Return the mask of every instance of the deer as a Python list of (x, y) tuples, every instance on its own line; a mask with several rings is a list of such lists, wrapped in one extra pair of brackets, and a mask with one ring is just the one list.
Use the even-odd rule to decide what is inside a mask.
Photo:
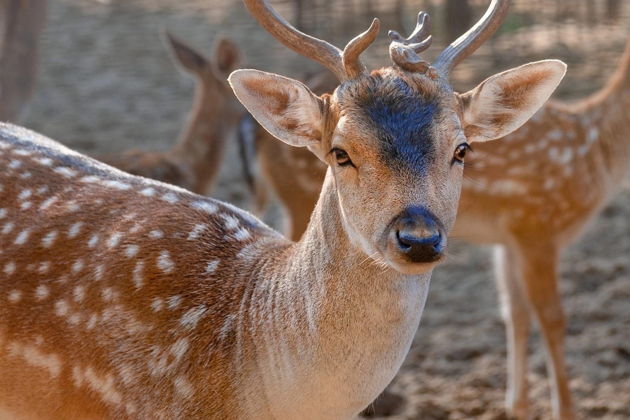
[(45, 25), (47, 0), (1, 0), (0, 5), (0, 121), (16, 121), (23, 116), (24, 109), (34, 91), (38, 67), (39, 49), (39, 39)]
[[(574, 419), (575, 415), (564, 359), (565, 318), (558, 290), (558, 263), (563, 250), (576, 241), (592, 220), (614, 196), (629, 170), (630, 147), (625, 134), (630, 130), (630, 118), (623, 110), (630, 106), (630, 41), (628, 41), (617, 69), (600, 90), (578, 101), (566, 102), (551, 99), (530, 121), (497, 143), (476, 145), (465, 166), (460, 207), (452, 235), (474, 243), (495, 244), (493, 255), (495, 273), (508, 340), (508, 379), (506, 406), (508, 413), (519, 419), (527, 419), (529, 414), (527, 375), (527, 347), (532, 315), (538, 320), (547, 352), (547, 369), (551, 377), (552, 407), (555, 419)], [(254, 150), (244, 162), (246, 168), (260, 167), (260, 180), (252, 184), (256, 211), (262, 212), (267, 203), (266, 188), (272, 189), (287, 213), (287, 235), (294, 240), (299, 239), (305, 230), (325, 176), (325, 165), (310, 155), (273, 140), (261, 126), (249, 124), (247, 115), (241, 125), (239, 139), (245, 147)], [(317, 90), (330, 91), (330, 83), (324, 75), (306, 82)]]
[(186, 123), (175, 145), (165, 152), (153, 151), (133, 150), (96, 156), (97, 159), (131, 174), (142, 176), (179, 186), (190, 191), (204, 195), (208, 194), (217, 176), (226, 143), (234, 134), (244, 110), (234, 95), (227, 82), (228, 75), (242, 63), (242, 54), (236, 45), (226, 37), (216, 39), (211, 60), (168, 32), (165, 32), (165, 39), (179, 67), (195, 77), (195, 87), (194, 102)]
[(447, 257), (447, 236), (455, 220), (463, 174), (463, 162), (469, 145), (502, 137), (532, 116), (553, 92), (566, 72), (566, 64), (556, 60), (537, 61), (493, 75), (466, 94), (454, 94), (447, 77), (453, 66), (483, 43), (505, 18), (508, 2), (493, 0), (481, 20), (429, 64), (418, 55), (430, 46), (428, 14), (420, 13), (417, 27), (408, 39), (392, 32), (389, 66), (368, 73), (359, 57), (380, 32), (378, 19), (341, 49), (295, 29), (265, 1), (245, 0), (245, 6), (264, 29), (289, 48), (328, 67), (340, 80), (333, 94), (317, 96), (297, 80), (257, 70), (243, 69), (232, 72), (228, 79), (236, 96), (250, 113), (280, 140), (309, 150), (328, 164), (327, 176), (307, 230), (300, 241), (291, 241), (246, 212), (229, 204), (164, 183), (128, 174), (71, 150), (50, 139), (18, 126), (0, 125), (0, 300), (0, 409), (7, 418), (117, 418), (353, 418), (383, 390), (400, 367), (420, 321), (432, 270)]

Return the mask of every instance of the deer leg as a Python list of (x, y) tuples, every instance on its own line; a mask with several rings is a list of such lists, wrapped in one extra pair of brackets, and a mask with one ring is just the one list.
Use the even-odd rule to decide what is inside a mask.
[(526, 260), (524, 264), (523, 286), (531, 308), (539, 323), (547, 351), (547, 371), (550, 376), (552, 397), (552, 403), (554, 418), (565, 420), (574, 419), (575, 415), (568, 385), (568, 379), (565, 366), (564, 349), (565, 319), (557, 286), (557, 273), (558, 253), (556, 247), (537, 244), (526, 248), (523, 254)]
[(507, 371), (508, 375), (506, 397), (506, 406), (508, 413), (518, 419), (526, 419), (528, 414), (527, 354), (528, 346), (528, 339), (531, 325), (529, 309), (521, 290), (519, 277), (520, 269), (512, 251), (508, 248), (503, 246), (496, 246), (494, 252), (495, 277), (502, 309), (502, 315), (506, 326), (507, 346)]

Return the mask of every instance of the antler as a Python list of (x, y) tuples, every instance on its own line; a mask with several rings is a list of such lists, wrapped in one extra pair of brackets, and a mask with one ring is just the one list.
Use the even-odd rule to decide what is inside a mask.
[(299, 54), (318, 62), (333, 72), (340, 81), (352, 79), (363, 73), (365, 69), (359, 58), (360, 54), (374, 41), (380, 28), (379, 20), (375, 18), (369, 29), (356, 37), (348, 43), (343, 52), (338, 48), (325, 41), (308, 35), (296, 29), (274, 10), (269, 4), (267, 0), (243, 0), (251, 15), (260, 23), (263, 28), (283, 44)]
[(488, 9), (481, 19), (471, 28), (448, 46), (438, 57), (433, 64), (442, 74), (446, 75), (460, 62), (465, 58), (470, 55), (494, 33), (504, 21), (509, 7), (509, 0), (492, 0)]
[(431, 65), (420, 58), (419, 53), (427, 49), (431, 44), (433, 38), (429, 34), (431, 30), (431, 23), (429, 15), (422, 10), (418, 15), (416, 27), (412, 33), (408, 38), (404, 38), (397, 32), (393, 30), (388, 31), (388, 35), (391, 40), (389, 51), (391, 59), (394, 63), (405, 70), (419, 72), (426, 72)]

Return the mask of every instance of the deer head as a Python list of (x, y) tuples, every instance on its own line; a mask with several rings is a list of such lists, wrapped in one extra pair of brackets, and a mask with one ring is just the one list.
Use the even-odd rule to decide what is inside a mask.
[(406, 38), (391, 30), (391, 66), (368, 72), (360, 60), (360, 55), (375, 39), (379, 30), (379, 20), (375, 19), (368, 30), (351, 40), (342, 51), (325, 41), (311, 37), (295, 29), (273, 10), (267, 1), (243, 0), (251, 13), (267, 31), (288, 47), (326, 66), (338, 77), (340, 84), (331, 95), (316, 96), (302, 83), (285, 77), (256, 70), (236, 70), (228, 78), (237, 97), (262, 126), (281, 141), (296, 147), (306, 147), (329, 166), (327, 176), (332, 178), (344, 233), (355, 247), (401, 273), (416, 274), (428, 272), (446, 253), (446, 237), (454, 222), (462, 180), (464, 158), (471, 144), (503, 137), (523, 124), (546, 101), (562, 79), (566, 65), (558, 60), (539, 61), (494, 75), (466, 94), (455, 93), (448, 82), (448, 74), (456, 64), (469, 55), (497, 29), (507, 12), (508, 1), (493, 0), (488, 10), (478, 23), (443, 51), (432, 65), (418, 55), (431, 44), (428, 14), (421, 12), (418, 17), (418, 24), (410, 37)]
[(242, 107), (233, 98), (232, 92), (227, 81), (228, 76), (242, 63), (242, 56), (238, 48), (231, 40), (221, 37), (215, 41), (211, 58), (206, 57), (168, 32), (166, 32), (165, 37), (174, 59), (181, 69), (194, 76), (197, 80), (197, 90), (195, 102), (195, 108), (201, 108), (202, 112), (215, 114), (219, 110), (223, 109), (222, 115), (233, 118), (240, 118)]

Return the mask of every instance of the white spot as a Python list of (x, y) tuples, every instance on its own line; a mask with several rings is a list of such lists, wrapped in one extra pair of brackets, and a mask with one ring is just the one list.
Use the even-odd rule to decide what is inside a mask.
[(224, 219), (225, 223), (225, 228), (228, 230), (233, 230), (237, 229), (240, 225), (240, 223), (239, 219), (231, 215), (227, 214), (223, 214), (220, 216)]
[(9, 222), (4, 225), (2, 230), (2, 234), (6, 234), (10, 233), (13, 229), (14, 227), (14, 223), (10, 222)]
[(44, 261), (46, 262), (41, 262), (39, 266), (38, 271), (40, 274), (44, 274), (49, 271), (50, 266), (50, 262), (48, 261)]
[(49, 191), (49, 187), (45, 185), (40, 187), (39, 187), (36, 192), (40, 195), (45, 193)]
[(131, 258), (137, 255), (139, 248), (137, 245), (128, 245), (125, 250), (125, 255), (130, 258)]
[(10, 275), (14, 273), (16, 269), (16, 265), (13, 261), (6, 263), (3, 270), (6, 275)]
[(144, 263), (141, 261), (139, 261), (134, 268), (132, 278), (136, 289), (140, 289), (142, 287), (143, 283), (143, 279), (142, 272), (144, 267)]
[(120, 375), (122, 382), (126, 385), (130, 385), (134, 383), (136, 379), (135, 377), (134, 370), (133, 366), (128, 363), (122, 362), (118, 364), (117, 369)]
[(129, 229), (129, 233), (134, 234), (140, 231), (142, 227), (143, 226), (139, 223), (134, 223), (134, 225)]
[(179, 201), (178, 197), (173, 193), (171, 192), (166, 192), (161, 198), (161, 199), (170, 203), (171, 204), (173, 204)]
[(38, 301), (40, 301), (48, 297), (50, 293), (50, 292), (49, 288), (45, 285), (40, 285), (36, 288), (35, 292), (35, 296)]
[(8, 212), (5, 208), (1, 208), (0, 211), (0, 219), (5, 218)]
[(211, 202), (207, 201), (194, 201), (192, 204), (193, 207), (197, 209), (201, 210), (209, 214), (213, 214), (214, 213), (218, 210), (218, 206), (215, 204)]
[(18, 290), (13, 290), (9, 293), (8, 298), (9, 302), (14, 303), (16, 303), (20, 301), (22, 296), (22, 292)]
[(206, 266), (205, 272), (206, 274), (210, 274), (214, 272), (218, 266), (219, 264), (219, 260), (213, 260), (215, 261), (210, 261)]
[(77, 171), (67, 167), (58, 167), (54, 169), (54, 173), (55, 172), (67, 178), (71, 178), (77, 175)]
[(25, 189), (21, 191), (22, 192), (18, 195), (18, 199), (20, 200), (24, 200), (32, 196), (32, 190), (30, 189)]
[(69, 307), (66, 301), (62, 299), (62, 300), (57, 301), (55, 304), (55, 311), (56, 315), (61, 316), (63, 316), (67, 315), (69, 311)]
[(170, 350), (171, 354), (173, 354), (177, 360), (179, 360), (184, 356), (187, 351), (189, 347), (189, 339), (184, 337), (179, 339), (172, 345)]
[(180, 304), (182, 299), (181, 300), (181, 296), (177, 295), (176, 295), (169, 297), (167, 300), (167, 304), (169, 309), (172, 310), (176, 309)]
[(79, 234), (80, 230), (83, 225), (83, 222), (77, 222), (73, 224), (68, 231), (68, 236), (69, 238), (73, 238), (77, 236)]
[(110, 248), (112, 248), (118, 245), (122, 236), (120, 232), (114, 232), (107, 241), (107, 246)]
[(153, 239), (159, 239), (164, 237), (164, 233), (160, 230), (152, 230), (149, 234), (149, 236)]
[[(134, 415), (137, 411), (137, 409), (136, 405), (132, 402), (129, 402), (125, 403), (125, 409), (126, 413), (130, 416)], [(124, 378), (122, 378), (123, 380), (124, 382)]]
[(104, 180), (102, 183), (104, 186), (120, 190), (127, 190), (131, 189), (131, 185), (120, 181), (114, 180)]
[(80, 179), (80, 182), (87, 183), (95, 183), (100, 182), (100, 178), (97, 176), (91, 175), (87, 175), (89, 176), (85, 176)]
[(202, 304), (202, 305), (197, 306), (190, 309), (184, 313), (180, 320), (180, 325), (185, 328), (190, 329), (194, 329), (205, 314), (207, 310), (206, 306)]
[(13, 151), (14, 154), (22, 156), (28, 156), (32, 155), (32, 152), (28, 150), (22, 149), (17, 149)]
[(86, 325), (86, 328), (89, 330), (93, 329), (98, 321), (98, 315), (93, 313), (89, 318), (89, 319)]
[(38, 163), (45, 166), (51, 166), (53, 162), (53, 160), (49, 158), (45, 157), (40, 157), (42, 158), (35, 158), (34, 160)]
[(201, 233), (207, 228), (207, 224), (197, 224), (188, 235), (188, 240), (193, 240), (198, 239)]
[(591, 127), (588, 132), (587, 137), (587, 142), (588, 144), (592, 144), (594, 142), (598, 139), (599, 132), (597, 127)]
[(78, 325), (81, 321), (81, 314), (77, 313), (74, 313), (68, 317), (68, 322), (73, 325)]
[(80, 210), (80, 205), (74, 200), (70, 200), (67, 204), (66, 202), (66, 207), (69, 212), (75, 212), (79, 210)]
[(151, 307), (154, 312), (158, 312), (162, 310), (164, 305), (164, 303), (162, 299), (160, 298), (154, 298), (151, 304)]
[(22, 245), (26, 243), (28, 239), (30, 234), (30, 229), (26, 229), (19, 233), (14, 242), (14, 244), (18, 245)]
[(145, 196), (150, 197), (154, 195), (156, 191), (155, 190), (155, 189), (151, 187), (148, 187), (140, 191), (140, 195), (141, 194)]
[(157, 267), (165, 273), (171, 273), (174, 269), (174, 263), (171, 258), (170, 253), (166, 250), (162, 250), (157, 260)]
[(84, 265), (84, 263), (82, 259), (77, 259), (79, 260), (76, 260), (72, 267), (72, 270), (75, 274), (79, 272), (83, 269)]
[(54, 230), (45, 235), (42, 240), (42, 245), (47, 248), (50, 248), (55, 241), (58, 235), (58, 231)]
[(48, 208), (57, 201), (58, 201), (58, 197), (56, 196), (54, 196), (49, 198), (42, 203), (39, 208), (41, 210), (45, 210)]
[(588, 144), (583, 144), (585, 145), (581, 145), (578, 149), (578, 155), (583, 156), (587, 154), (590, 149), (590, 145)]
[(229, 314), (225, 319), (221, 328), (219, 335), (219, 340), (225, 340), (227, 337), (232, 328), (234, 321), (236, 318), (235, 314)]
[(76, 373), (73, 369), (73, 377), (75, 377), (75, 384), (77, 383), (81, 384), (85, 383), (94, 391), (100, 395), (104, 402), (116, 405), (120, 405), (122, 400), (121, 394), (116, 390), (114, 385), (115, 383), (113, 375), (109, 374), (102, 376), (97, 375), (95, 371), (91, 367), (87, 367), (81, 376), (80, 368)]
[(21, 210), (25, 210), (29, 209), (32, 205), (32, 202), (28, 201), (22, 202), (20, 206)]
[(173, 380), (174, 387), (176, 392), (183, 398), (188, 399), (193, 396), (193, 388), (191, 384), (185, 377), (180, 375)]
[(12, 169), (16, 169), (21, 166), (21, 161), (13, 159), (14, 160), (11, 160), (8, 166), (8, 167)]
[(32, 177), (32, 176), (31, 172), (27, 171), (26, 171), (22, 173), (18, 176), (22, 179), (27, 179)]
[(89, 239), (88, 243), (88, 247), (90, 248), (94, 248), (98, 242), (99, 240), (99, 236), (96, 234), (95, 234)]
[(106, 302), (112, 302), (115, 298), (115, 293), (113, 289), (108, 287), (103, 289), (102, 289), (101, 293), (102, 299)]
[(24, 345), (14, 342), (9, 345), (9, 353), (13, 356), (22, 358), (29, 364), (36, 367), (42, 368), (48, 371), (49, 375), (54, 378), (58, 376), (61, 372), (62, 363), (59, 357), (55, 353), (48, 354), (44, 353), (36, 347), (31, 345)]
[(235, 233), (234, 233), (233, 237), (237, 240), (242, 241), (251, 238), (251, 233), (247, 230), (243, 228), (241, 228)]

